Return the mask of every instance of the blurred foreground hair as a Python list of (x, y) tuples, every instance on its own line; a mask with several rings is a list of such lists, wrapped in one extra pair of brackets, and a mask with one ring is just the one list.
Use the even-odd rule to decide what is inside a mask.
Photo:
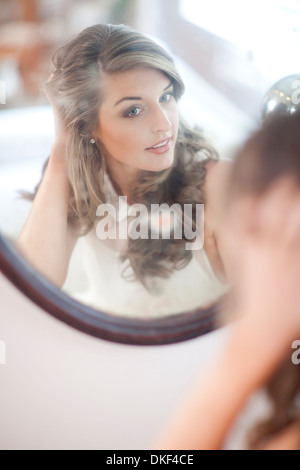
[[(266, 192), (275, 181), (285, 176), (290, 177), (300, 186), (300, 111), (291, 115), (278, 115), (271, 118), (247, 140), (243, 147), (239, 150), (235, 158), (228, 187), (229, 202), (244, 195), (261, 195)], [(286, 358), (266, 385), (266, 391), (272, 406), (272, 412), (269, 418), (257, 425), (249, 434), (249, 447), (255, 449), (261, 447), (271, 438), (291, 424), (298, 425), (300, 434), (300, 367), (291, 362), (291, 352), (289, 351)]]

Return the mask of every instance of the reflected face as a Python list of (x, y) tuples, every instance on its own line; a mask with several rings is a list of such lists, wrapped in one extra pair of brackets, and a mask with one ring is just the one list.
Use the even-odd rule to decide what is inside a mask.
[(158, 172), (170, 167), (173, 163), (175, 146), (178, 133), (179, 117), (178, 108), (174, 93), (174, 87), (170, 79), (163, 73), (157, 70), (149, 68), (137, 68), (132, 70), (122, 72), (112, 75), (105, 75), (101, 85), (104, 99), (99, 112), (99, 127), (94, 133), (101, 151), (109, 164), (118, 162), (126, 169), (144, 170)]

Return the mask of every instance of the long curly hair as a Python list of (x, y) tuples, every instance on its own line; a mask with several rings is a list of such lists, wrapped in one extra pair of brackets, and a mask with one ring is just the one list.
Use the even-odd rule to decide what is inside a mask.
[[(148, 67), (162, 72), (172, 81), (176, 101), (184, 94), (184, 85), (172, 58), (165, 49), (144, 35), (123, 25), (105, 25), (99, 24), (86, 29), (57, 50), (53, 58), (54, 68), (51, 80), (46, 86), (48, 93), (54, 96), (64, 122), (68, 130), (66, 160), (71, 192), (69, 208), (69, 222), (79, 228), (82, 235), (91, 230), (95, 223), (97, 207), (107, 201), (103, 183), (106, 170), (105, 160), (98, 145), (91, 143), (91, 137), (99, 125), (98, 116), (102, 100), (101, 79), (102, 74), (114, 74), (140, 67)], [(211, 159), (218, 159), (217, 153), (198, 130), (192, 129), (180, 119), (174, 162), (171, 168), (158, 172), (141, 171), (133, 197), (135, 202), (149, 206), (152, 202), (169, 204), (178, 203), (183, 208), (183, 204), (204, 204), (203, 184), (206, 170), (205, 165)], [(126, 251), (121, 254), (122, 261), (129, 260), (135, 278), (146, 285), (146, 278), (153, 276), (168, 277), (174, 270), (183, 268), (191, 258), (191, 252), (185, 249), (185, 240), (184, 235), (181, 240), (129, 240)], [(193, 224), (195, 224), (195, 214), (193, 214)]]

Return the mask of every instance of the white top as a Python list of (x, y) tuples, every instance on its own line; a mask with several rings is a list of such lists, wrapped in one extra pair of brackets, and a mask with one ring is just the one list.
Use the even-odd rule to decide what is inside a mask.
[[(204, 249), (192, 251), (193, 257), (186, 267), (173, 273), (169, 279), (156, 278), (151, 281), (151, 290), (147, 290), (139, 281), (128, 281), (122, 275), (125, 266), (130, 265), (120, 261), (120, 254), (122, 247), (126, 240), (113, 239), (101, 240), (97, 237), (96, 226), (85, 236), (79, 239), (71, 259), (68, 277), (64, 286), (63, 290), (77, 300), (90, 306), (108, 313), (130, 317), (146, 319), (181, 313), (211, 304), (226, 292), (227, 287), (216, 278)], [(113, 221), (118, 226), (126, 222), (127, 214), (123, 215), (118, 212), (118, 207), (119, 198), (106, 174), (105, 179), (107, 202), (116, 208), (117, 219)], [(129, 267), (126, 275), (133, 270)]]

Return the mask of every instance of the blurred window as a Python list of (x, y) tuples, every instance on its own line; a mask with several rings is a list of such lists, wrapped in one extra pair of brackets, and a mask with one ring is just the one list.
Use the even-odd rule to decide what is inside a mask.
[(163, 20), (167, 17), (168, 21), (161, 21), (161, 37), (172, 46), (173, 51), (193, 67), (208, 82), (250, 116), (256, 118), (263, 94), (278, 80), (287, 75), (299, 72), (300, 38), (300, 0), (253, 0), (249, 1), (231, 0), (162, 0), (161, 4)]
[(186, 20), (242, 49), (250, 51), (261, 71), (272, 80), (282, 77), (282, 74), (295, 73), (295, 51), (300, 57), (300, 0), (253, 0), (248, 2), (237, 0), (209, 0), (209, 2), (202, 0), (180, 0), (180, 15)]

